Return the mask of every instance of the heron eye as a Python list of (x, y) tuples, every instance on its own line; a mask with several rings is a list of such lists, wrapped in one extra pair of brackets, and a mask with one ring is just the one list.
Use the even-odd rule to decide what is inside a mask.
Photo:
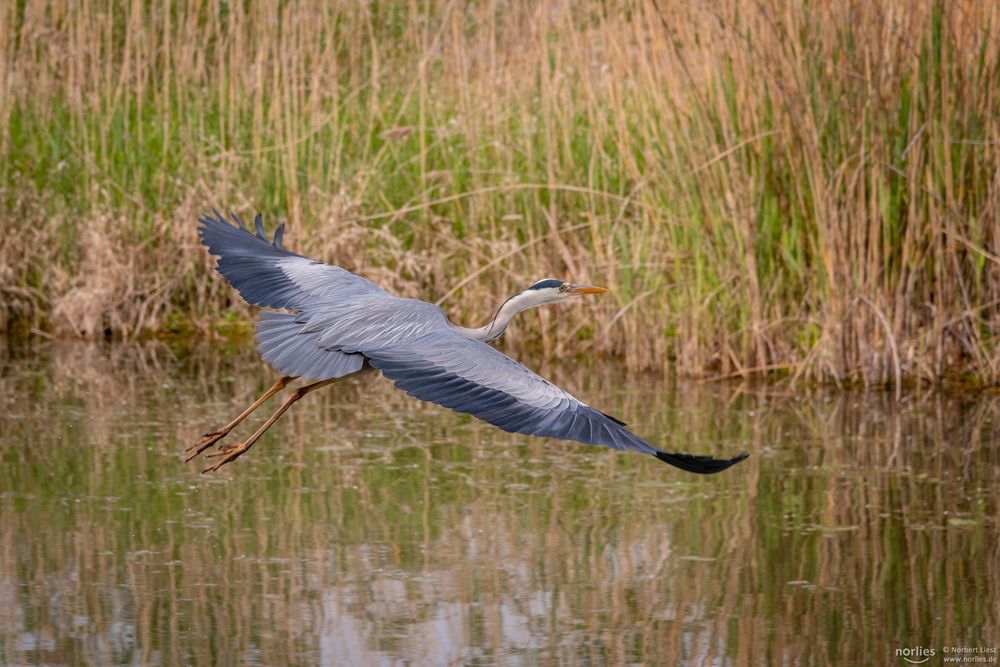
[(559, 290), (560, 292), (564, 292), (568, 290), (569, 289), (569, 285), (568, 283), (564, 283), (560, 285)]

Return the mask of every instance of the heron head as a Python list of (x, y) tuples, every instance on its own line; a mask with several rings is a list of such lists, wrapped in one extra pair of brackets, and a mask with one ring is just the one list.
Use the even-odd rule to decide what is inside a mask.
[(525, 294), (529, 294), (536, 298), (539, 304), (556, 302), (587, 294), (597, 294), (607, 292), (606, 288), (594, 286), (575, 284), (560, 280), (548, 278), (538, 281), (525, 290)]
[(490, 323), (481, 329), (471, 330), (473, 337), (486, 342), (494, 340), (502, 334), (513, 317), (519, 312), (542, 305), (563, 301), (573, 297), (588, 294), (597, 294), (607, 292), (605, 288), (587, 285), (580, 285), (554, 279), (543, 279), (509, 298), (499, 307)]

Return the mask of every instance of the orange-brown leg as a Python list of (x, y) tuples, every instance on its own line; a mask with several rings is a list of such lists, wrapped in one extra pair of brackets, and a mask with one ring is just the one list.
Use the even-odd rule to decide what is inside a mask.
[(245, 441), (235, 445), (224, 447), (207, 455), (209, 457), (225, 457), (217, 463), (204, 469), (203, 473), (214, 471), (237, 458), (247, 451), (291, 406), (295, 402), (314, 390), (335, 382), (338, 378), (332, 378), (296, 388), (292, 393), (267, 421)]
[(266, 392), (234, 419), (219, 430), (204, 434), (198, 442), (186, 449), (185, 453), (195, 450), (184, 461), (189, 462), (228, 434), (234, 428), (272, 396), (279, 392), (296, 378), (293, 376), (282, 376)]

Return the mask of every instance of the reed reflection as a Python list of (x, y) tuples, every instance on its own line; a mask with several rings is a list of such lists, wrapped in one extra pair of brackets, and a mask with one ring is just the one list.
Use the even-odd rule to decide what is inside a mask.
[(308, 398), (248, 455), (218, 476), (203, 476), (181, 464), (180, 451), (210, 423), (223, 420), (265, 388), (271, 377), (246, 353), (209, 348), (178, 349), (159, 345), (119, 348), (58, 345), (0, 356), (0, 457), (0, 663), (464, 663), (579, 662), (858, 664), (885, 662), (900, 645), (998, 644), (1000, 584), (996, 489), (1000, 472), (997, 396), (910, 395), (898, 403), (885, 393), (790, 393), (773, 388), (676, 384), (649, 377), (625, 381), (615, 367), (549, 367), (543, 373), (616, 415), (656, 442), (711, 453), (748, 449), (752, 456), (737, 473), (704, 479), (667, 472), (658, 462), (589, 447), (513, 436), (398, 394), (387, 382), (346, 383)]

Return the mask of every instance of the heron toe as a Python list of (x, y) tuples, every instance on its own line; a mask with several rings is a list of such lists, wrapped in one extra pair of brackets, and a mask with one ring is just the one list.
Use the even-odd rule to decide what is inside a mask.
[(185, 453), (194, 451), (184, 461), (189, 462), (228, 434), (228, 430), (205, 433), (196, 443), (186, 449)]
[(239, 443), (234, 445), (228, 445), (220, 446), (217, 450), (206, 455), (206, 458), (216, 458), (229, 455), (234, 452), (248, 448), (246, 443)]

